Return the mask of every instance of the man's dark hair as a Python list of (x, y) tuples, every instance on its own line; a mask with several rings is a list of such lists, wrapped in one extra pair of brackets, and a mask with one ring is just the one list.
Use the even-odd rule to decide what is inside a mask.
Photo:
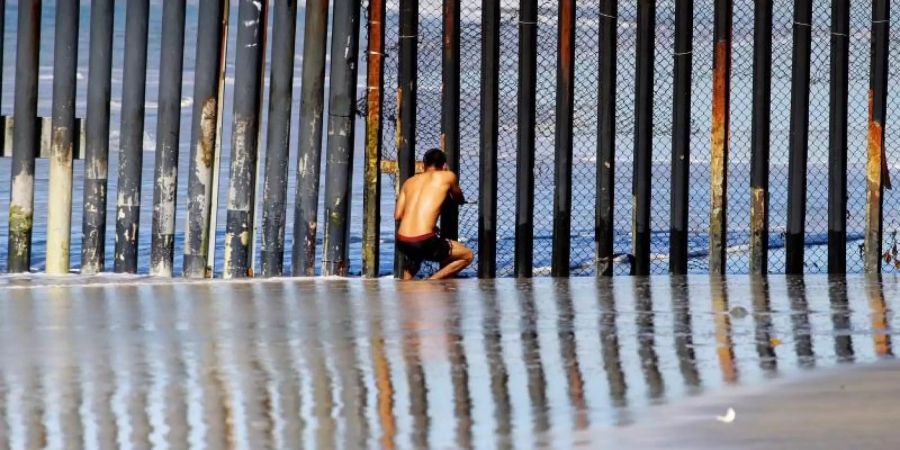
[(423, 163), (426, 169), (430, 167), (441, 169), (443, 168), (447, 161), (445, 153), (439, 149), (434, 148), (427, 150), (423, 158)]

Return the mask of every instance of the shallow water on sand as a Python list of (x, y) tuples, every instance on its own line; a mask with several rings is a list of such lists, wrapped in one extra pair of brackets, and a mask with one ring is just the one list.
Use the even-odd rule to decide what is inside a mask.
[(95, 279), (87, 285), (82, 278), (17, 277), (0, 279), (0, 429), (1, 446), (15, 448), (71, 446), (86, 448), (165, 446), (177, 448), (565, 448), (592, 445), (584, 430), (600, 427), (629, 427), (659, 405), (744, 386), (758, 386), (823, 367), (874, 361), (891, 356), (895, 318), (888, 302), (900, 294), (897, 280), (805, 278), (692, 278), (457, 281), (443, 283), (347, 280), (283, 280), (267, 282), (164, 283), (144, 278)]

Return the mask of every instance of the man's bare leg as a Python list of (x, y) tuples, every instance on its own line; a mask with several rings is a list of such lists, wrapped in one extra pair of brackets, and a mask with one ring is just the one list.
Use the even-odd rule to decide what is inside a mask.
[(451, 241), (451, 253), (447, 260), (444, 262), (443, 267), (430, 278), (432, 280), (438, 280), (452, 278), (472, 263), (474, 256), (472, 250), (457, 241)]

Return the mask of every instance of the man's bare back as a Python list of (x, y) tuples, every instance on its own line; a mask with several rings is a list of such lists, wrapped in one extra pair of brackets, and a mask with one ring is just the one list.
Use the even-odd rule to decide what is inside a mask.
[(432, 279), (450, 278), (472, 262), (472, 252), (462, 244), (442, 238), (436, 234), (436, 226), (442, 206), (448, 197), (460, 204), (465, 202), (455, 174), (446, 169), (445, 156), (438, 150), (430, 150), (425, 157), (425, 171), (408, 179), (401, 188), (395, 211), (395, 220), (399, 221), (397, 247), (410, 261), (404, 273), (404, 280), (414, 277), (422, 261), (433, 261), (441, 263), (444, 267), (434, 275)]

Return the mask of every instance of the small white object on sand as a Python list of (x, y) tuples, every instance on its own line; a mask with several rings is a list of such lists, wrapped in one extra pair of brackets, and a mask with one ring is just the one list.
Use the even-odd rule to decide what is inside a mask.
[(716, 416), (716, 420), (717, 420), (724, 423), (729, 424), (734, 422), (736, 418), (736, 413), (734, 409), (729, 407), (724, 416)]

